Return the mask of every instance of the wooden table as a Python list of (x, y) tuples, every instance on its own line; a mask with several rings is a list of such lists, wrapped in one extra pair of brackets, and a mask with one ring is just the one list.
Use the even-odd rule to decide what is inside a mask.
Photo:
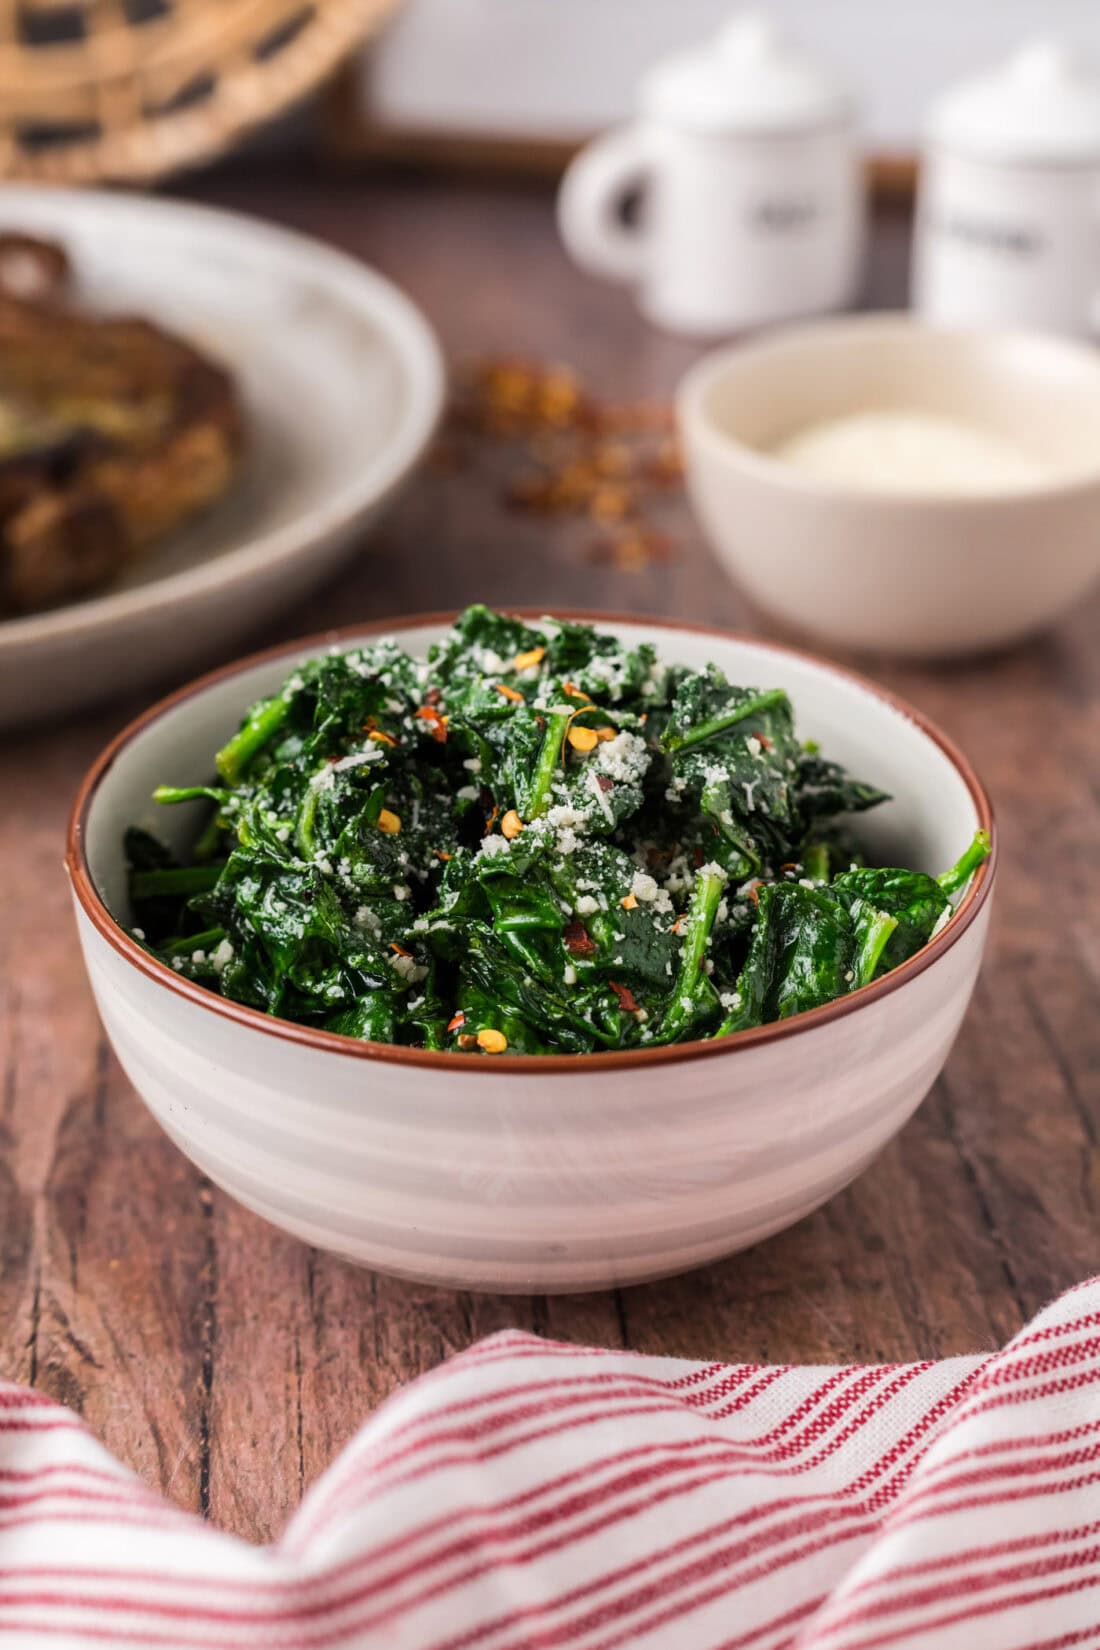
[[(863, 660), (863, 667), (930, 713), (974, 757), (999, 806), (1004, 855), (992, 947), (969, 1017), (942, 1079), (910, 1125), (856, 1185), (791, 1232), (693, 1276), (609, 1295), (563, 1299), (470, 1297), (402, 1284), (306, 1250), (213, 1191), (159, 1132), (116, 1065), (103, 1038), (78, 955), (61, 864), (63, 826), (84, 765), (137, 704), (122, 704), (10, 742), (0, 755), (4, 1085), (0, 1113), (0, 1375), (30, 1382), (81, 1411), (110, 1448), (178, 1502), (251, 1539), (270, 1537), (356, 1426), (391, 1389), (487, 1332), (513, 1324), (565, 1339), (716, 1358), (774, 1360), (904, 1359), (995, 1346), (1054, 1293), (1097, 1267), (1100, 1103), (1100, 655), (1100, 598), (1094, 597), (1056, 631), (1006, 656), (936, 670)], [(696, 350), (644, 327), (624, 294), (575, 274), (559, 250), (546, 194), (402, 180), (349, 183), (233, 173), (203, 183), (202, 197), (284, 221), (355, 251), (394, 277), (427, 309), (451, 358), (516, 349), (577, 363), (607, 394), (667, 394)], [(528, 521), (502, 509), (495, 482), (477, 467), (457, 473), (427, 469), (353, 567), (259, 644), (334, 623), (461, 604), (470, 599), (637, 610), (773, 633), (726, 580), (681, 510), (682, 550), (676, 560), (632, 574), (590, 564), (582, 528)], [(906, 226), (887, 220), (876, 232), (871, 287), (879, 305), (903, 300)]]

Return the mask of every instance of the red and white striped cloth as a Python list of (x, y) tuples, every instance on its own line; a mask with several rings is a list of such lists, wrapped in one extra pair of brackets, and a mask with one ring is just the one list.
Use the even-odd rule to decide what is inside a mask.
[(1100, 1279), (1064, 1295), (999, 1354), (919, 1364), (828, 1369), (702, 1364), (566, 1346), (511, 1332), (486, 1340), (387, 1401), (315, 1487), (276, 1544), (255, 1549), (174, 1508), (110, 1458), (74, 1415), (26, 1389), (0, 1387), (0, 1644), (6, 1647), (106, 1644), (229, 1650), (516, 1650), (604, 1650), (640, 1646), (658, 1650), (854, 1650), (933, 1645), (939, 1650), (1057, 1650), (1100, 1645)]

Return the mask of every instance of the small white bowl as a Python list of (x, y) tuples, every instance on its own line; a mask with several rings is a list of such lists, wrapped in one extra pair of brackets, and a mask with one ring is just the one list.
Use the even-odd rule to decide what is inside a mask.
[[(1088, 346), (1039, 334), (936, 330), (906, 316), (871, 315), (788, 329), (708, 355), (687, 373), (678, 393), (678, 412), (690, 495), (707, 535), (730, 571), (761, 608), (839, 646), (899, 655), (943, 657), (1000, 646), (1045, 626), (1074, 604), (1100, 572), (1100, 357)], [(1049, 469), (1049, 480), (1034, 488), (976, 494), (878, 492), (826, 483), (769, 454), (783, 440), (818, 422), (872, 409), (917, 412), (949, 418), (1005, 438)]]
[[(605, 1055), (468, 1057), (364, 1043), (274, 1019), (221, 998), (153, 960), (129, 936), (122, 831), (137, 821), (179, 841), (193, 828), (185, 808), (155, 809), (149, 798), (158, 781), (196, 782), (209, 774), (212, 751), (237, 727), (243, 707), (276, 687), (295, 664), (337, 639), (331, 634), (255, 657), (204, 678), (152, 708), (108, 746), (86, 776), (74, 806), (67, 853), (81, 943), (104, 1025), (126, 1073), (169, 1135), (207, 1175), (248, 1207), (308, 1242), (384, 1271), (450, 1286), (519, 1292), (593, 1290), (684, 1270), (755, 1242), (803, 1217), (856, 1176), (914, 1111), (941, 1068), (963, 1017), (984, 949), (996, 852), (977, 873), (955, 916), (925, 949), (894, 972), (842, 1001), (729, 1039)], [(963, 756), (922, 716), (860, 678), (790, 650), (705, 629), (617, 619), (596, 621), (631, 643), (655, 636), (665, 657), (697, 667), (712, 659), (738, 681), (788, 689), (802, 734), (895, 798), (860, 821), (869, 846), (884, 858), (935, 870), (954, 862), (977, 828), (993, 828), (989, 800)], [(435, 615), (383, 627), (420, 654), (448, 622)], [(380, 625), (339, 634), (348, 646), (378, 633)]]

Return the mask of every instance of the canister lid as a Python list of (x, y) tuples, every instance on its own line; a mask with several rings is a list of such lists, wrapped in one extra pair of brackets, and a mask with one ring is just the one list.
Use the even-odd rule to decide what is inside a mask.
[(1094, 159), (1100, 155), (1100, 68), (1064, 42), (1040, 38), (1022, 47), (999, 66), (946, 92), (931, 108), (927, 131), (932, 142), (982, 158), (1040, 163)]
[(640, 102), (646, 116), (698, 131), (775, 133), (810, 128), (851, 118), (855, 105), (849, 90), (826, 69), (784, 39), (765, 16), (749, 12), (732, 16), (714, 40), (664, 58), (645, 74), (640, 86)]

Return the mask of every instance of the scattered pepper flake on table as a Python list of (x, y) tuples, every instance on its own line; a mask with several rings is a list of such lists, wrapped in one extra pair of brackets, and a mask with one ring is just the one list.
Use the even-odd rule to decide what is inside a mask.
[(666, 563), (674, 558), (676, 551), (675, 542), (668, 534), (639, 525), (632, 526), (614, 535), (605, 535), (593, 543), (590, 550), (590, 559), (599, 564), (608, 564), (624, 571), (639, 571), (651, 565)]
[(648, 399), (634, 402), (599, 400), (570, 366), (505, 355), (477, 360), (457, 370), (448, 420), (436, 448), (436, 462), (449, 469), (470, 467), (481, 444), (487, 441), (514, 449), (516, 463), (502, 483), (504, 505), (525, 514), (582, 518), (599, 529), (585, 550), (588, 558), (632, 573), (669, 560), (677, 553), (674, 539), (651, 520), (666, 499), (680, 491), (683, 469), (669, 404)]

